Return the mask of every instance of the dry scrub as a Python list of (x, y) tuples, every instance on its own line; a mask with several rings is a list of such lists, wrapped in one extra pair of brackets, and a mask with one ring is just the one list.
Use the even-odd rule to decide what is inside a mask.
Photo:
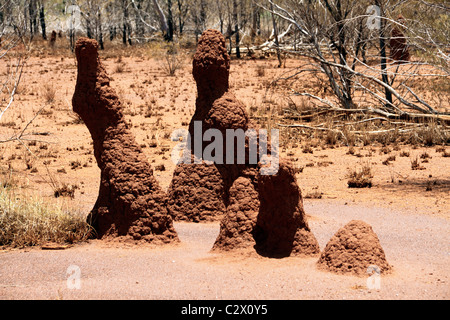
[(42, 198), (22, 196), (19, 197), (15, 191), (10, 188), (0, 187), (0, 246), (20, 247), (41, 245), (47, 242), (66, 243), (70, 243), (86, 240), (90, 230), (83, 214), (71, 210), (59, 202), (55, 204), (50, 204)]
[(372, 187), (372, 181), (373, 175), (369, 164), (365, 164), (359, 169), (352, 171), (349, 172), (348, 177), (348, 187), (351, 188), (359, 188)]

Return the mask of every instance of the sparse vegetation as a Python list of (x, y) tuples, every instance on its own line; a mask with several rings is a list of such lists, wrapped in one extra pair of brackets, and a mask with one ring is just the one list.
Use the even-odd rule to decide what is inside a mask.
[(410, 153), (406, 151), (401, 151), (403, 152), (400, 152), (399, 156), (402, 157), (409, 157), (410, 155)]
[(364, 164), (361, 168), (353, 170), (349, 172), (347, 177), (348, 179), (347, 183), (349, 188), (367, 188), (365, 187), (371, 188), (372, 186), (372, 181), (373, 175), (371, 171), (371, 168), (369, 164)]
[(79, 188), (77, 185), (73, 184), (62, 183), (54, 186), (54, 196), (55, 198), (62, 197), (68, 197), (73, 199), (75, 196), (75, 191)]
[(71, 243), (86, 240), (90, 232), (90, 228), (83, 215), (65, 206), (61, 203), (51, 204), (41, 198), (23, 196), (18, 194), (11, 189), (0, 187), (0, 246), (20, 247), (41, 245), (46, 242), (67, 243)]
[(160, 63), (165, 73), (169, 76), (175, 76), (176, 72), (182, 68), (184, 62), (184, 58), (182, 54), (179, 52), (179, 48), (177, 48), (174, 44), (170, 44), (167, 49), (166, 52), (161, 59)]
[(411, 159), (411, 169), (414, 170), (424, 170), (427, 169), (423, 166), (422, 166), (418, 157), (414, 157), (416, 158)]
[(120, 62), (116, 64), (114, 69), (114, 73), (119, 73), (119, 74), (124, 72), (125, 70), (125, 66), (127, 65), (123, 62)]
[(56, 93), (56, 89), (54, 85), (52, 84), (47, 83), (43, 85), (43, 91), (42, 93), (46, 102), (49, 103), (51, 103), (55, 101)]
[(306, 192), (306, 193), (304, 197), (306, 199), (322, 199), (323, 193), (316, 189)]
[(256, 75), (259, 77), (264, 77), (266, 73), (265, 72), (265, 67), (261, 65), (260, 65), (256, 67)]

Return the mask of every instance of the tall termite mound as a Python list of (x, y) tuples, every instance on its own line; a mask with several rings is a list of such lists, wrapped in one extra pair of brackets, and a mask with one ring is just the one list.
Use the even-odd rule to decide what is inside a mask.
[(337, 231), (335, 235), (329, 240), (317, 263), (319, 268), (337, 273), (349, 273), (361, 276), (366, 275), (370, 266), (374, 266), (378, 267), (381, 273), (387, 273), (391, 271), (392, 267), (387, 261), (382, 247), (377, 236), (370, 225), (360, 220), (353, 220)]
[[(214, 154), (214, 161), (178, 165), (169, 189), (170, 207), (176, 219), (195, 221), (213, 219), (222, 215), (220, 232), (212, 250), (226, 250), (253, 247), (262, 255), (282, 257), (294, 254), (317, 254), (319, 250), (318, 243), (308, 227), (303, 209), (301, 193), (290, 164), (284, 160), (279, 162), (278, 170), (271, 175), (261, 175), (263, 164), (249, 161), (250, 153), (250, 138), (256, 136), (257, 144), (255, 148), (259, 151), (258, 129), (250, 120), (245, 107), (229, 90), (229, 81), (230, 59), (225, 46), (225, 40), (221, 33), (215, 30), (207, 30), (201, 35), (193, 61), (193, 75), (197, 85), (196, 109), (188, 129), (190, 138), (188, 149), (191, 159), (201, 159), (210, 144), (205, 138), (209, 129), (214, 129), (221, 134), (223, 154)], [(238, 155), (238, 145), (231, 144), (234, 149), (228, 151), (226, 141), (227, 133), (231, 130), (246, 132), (243, 154)], [(238, 161), (239, 155), (246, 161)], [(269, 143), (268, 154), (272, 150)]]
[(319, 246), (307, 223), (306, 216), (303, 206), (301, 191), (297, 183), (294, 170), (288, 161), (280, 159), (278, 172), (274, 175), (265, 175), (259, 174), (257, 188), (258, 188), (260, 204), (259, 212), (253, 234), (256, 241), (255, 249), (262, 255), (278, 257), (293, 255), (314, 255), (319, 253)]
[[(398, 64), (406, 63), (410, 60), (410, 56), (409, 49), (407, 43), (406, 37), (402, 31), (400, 26), (397, 25), (393, 27), (391, 34), (390, 43), (391, 52), (390, 50), (390, 57), (393, 63), (400, 63)], [(399, 15), (397, 19), (400, 24), (404, 24), (405, 20), (403, 16)]]
[[(236, 103), (233, 108), (228, 108), (227, 97), (230, 62), (223, 37), (219, 31), (209, 30), (204, 32), (199, 41), (193, 61), (193, 76), (197, 86), (196, 109), (189, 125), (188, 131), (191, 138), (188, 148), (192, 158), (201, 159), (204, 148), (202, 137), (205, 131), (211, 128), (216, 128), (224, 130), (232, 125), (234, 120), (242, 121), (241, 115), (245, 115), (245, 108), (242, 104)], [(226, 194), (228, 190), (226, 184), (229, 175), (221, 172), (216, 164), (200, 163), (184, 163), (178, 164), (174, 172), (173, 179), (168, 191), (169, 195), (169, 203), (174, 219), (193, 221), (216, 220), (224, 215), (228, 202)], [(200, 136), (195, 134), (195, 122), (202, 125), (199, 130)], [(194, 149), (198, 150), (202, 153), (194, 155)]]
[(80, 38), (76, 44), (75, 50), (78, 66), (78, 73), (75, 91), (72, 102), (74, 111), (81, 117), (88, 129), (93, 140), (94, 154), (98, 165), (101, 171), (101, 178), (98, 198), (88, 218), (95, 230), (98, 238), (113, 238), (139, 240), (155, 243), (165, 243), (179, 240), (173, 226), (172, 219), (167, 210), (167, 197), (154, 177), (152, 169), (140, 147), (137, 143), (124, 118), (121, 103), (116, 93), (110, 86), (110, 80), (103, 65), (98, 56), (98, 43), (94, 40), (86, 38)]

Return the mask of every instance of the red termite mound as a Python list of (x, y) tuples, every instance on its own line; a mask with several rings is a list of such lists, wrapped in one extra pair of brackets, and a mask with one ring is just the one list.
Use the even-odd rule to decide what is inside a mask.
[[(398, 26), (395, 26), (391, 32), (390, 45), (391, 49), (390, 56), (394, 63), (405, 63), (410, 60), (410, 55), (406, 39), (403, 33)], [(403, 23), (405, 22), (403, 16), (399, 15), (398, 22)]]
[[(200, 133), (202, 137), (204, 132), (212, 127), (224, 131), (228, 129), (241, 127), (246, 128), (248, 123), (245, 107), (228, 92), (229, 84), (229, 75), (230, 61), (222, 34), (215, 30), (206, 30), (199, 41), (193, 61), (193, 75), (197, 85), (196, 109), (189, 125), (188, 131), (192, 139), (189, 149), (194, 153), (194, 145), (199, 145), (198, 150), (203, 151), (205, 145), (202, 140), (197, 141), (194, 128), (195, 122), (200, 122), (202, 126)], [(219, 219), (225, 212), (228, 201), (227, 192), (233, 181), (238, 177), (238, 173), (223, 172), (230, 168), (203, 163), (179, 164), (175, 169), (173, 179), (168, 191), (170, 209), (175, 220), (202, 221)]]
[(53, 46), (55, 45), (56, 41), (57, 34), (55, 30), (53, 30), (51, 34), (50, 41), (50, 46), (54, 47)]
[[(206, 163), (178, 164), (169, 191), (170, 210), (176, 219), (195, 221), (208, 220), (223, 216), (220, 232), (212, 250), (229, 250), (239, 248), (253, 247), (262, 255), (281, 257), (293, 254), (317, 254), (319, 250), (318, 244), (307, 224), (302, 204), (301, 192), (296, 183), (294, 172), (287, 162), (281, 160), (278, 172), (273, 175), (261, 175), (261, 163), (249, 164), (249, 135), (245, 141), (245, 163), (237, 164), (237, 149), (228, 151), (223, 137), (223, 158), (215, 159), (214, 163)], [(242, 130), (257, 129), (250, 121), (244, 105), (229, 91), (229, 78), (230, 60), (222, 34), (215, 30), (207, 30), (202, 35), (199, 41), (193, 63), (193, 73), (197, 86), (196, 110), (189, 126), (189, 133), (192, 138), (188, 150), (199, 159), (203, 154), (196, 154), (197, 150), (203, 152), (208, 145), (202, 138), (207, 129), (217, 129), (225, 138), (227, 129)], [(234, 161), (229, 162), (226, 157), (230, 151), (234, 153)], [(201, 123), (200, 136), (195, 132)]]
[(319, 268), (337, 273), (349, 273), (361, 276), (367, 275), (369, 266), (375, 266), (379, 269), (380, 273), (389, 273), (393, 267), (387, 263), (385, 255), (378, 238), (370, 225), (362, 221), (357, 220), (353, 220), (337, 231), (335, 235), (329, 240), (317, 263)]
[(280, 159), (278, 172), (274, 175), (258, 175), (258, 186), (260, 205), (259, 212), (253, 234), (256, 241), (255, 249), (262, 255), (268, 256), (279, 257), (293, 255), (313, 255), (319, 253), (319, 248), (318, 243), (311, 231), (306, 220), (306, 215), (304, 211), (301, 191), (296, 181), (294, 169), (286, 160)]
[(74, 111), (80, 116), (89, 130), (93, 140), (94, 154), (101, 172), (101, 180), (98, 198), (88, 219), (94, 228), (98, 238), (113, 238), (139, 240), (143, 240), (154, 243), (165, 243), (179, 240), (173, 226), (172, 219), (167, 210), (167, 196), (159, 186), (153, 175), (152, 169), (140, 147), (136, 142), (124, 118), (121, 104), (116, 93), (110, 86), (110, 80), (98, 56), (98, 44), (95, 40), (80, 38), (76, 44), (75, 50), (78, 66), (78, 75), (75, 91), (72, 102)]

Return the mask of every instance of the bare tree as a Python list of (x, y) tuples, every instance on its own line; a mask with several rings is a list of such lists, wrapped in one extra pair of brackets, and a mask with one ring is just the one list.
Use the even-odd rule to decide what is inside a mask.
[[(374, 5), (369, 1), (328, 0), (306, 1), (296, 1), (292, 0), (278, 1), (258, 1), (261, 7), (293, 25), (303, 37), (299, 37), (301, 51), (295, 53), (307, 58), (309, 63), (298, 68), (293, 72), (282, 77), (285, 81), (296, 81), (299, 75), (310, 74), (323, 80), (326, 79), (334, 99), (326, 94), (326, 86), (321, 96), (310, 92), (298, 92), (292, 87), (293, 93), (315, 99), (321, 104), (336, 109), (356, 110), (363, 107), (372, 108), (378, 104), (377, 111), (385, 115), (412, 117), (411, 111), (427, 114), (440, 114), (437, 110), (409, 84), (414, 79), (426, 77), (448, 77), (449, 73), (435, 64), (420, 59), (399, 65), (387, 58), (386, 50), (390, 31), (394, 26), (404, 27), (408, 42), (422, 49), (432, 48), (443, 61), (448, 61), (448, 55), (443, 47), (449, 44), (438, 44), (435, 37), (425, 36), (428, 31), (421, 20), (421, 28), (414, 28), (396, 21), (392, 16), (401, 8), (406, 12), (407, 1), (374, 1), (382, 13), (372, 17), (366, 13), (369, 5)], [(374, 49), (370, 63), (362, 62), (358, 55), (364, 45), (371, 45)], [(369, 18), (377, 19), (380, 23), (380, 27), (370, 30), (366, 25)], [(286, 52), (293, 53), (292, 38), (284, 47)], [(364, 32), (368, 37), (361, 37)], [(373, 62), (380, 64), (373, 66)]]
[[(186, 2), (188, 1), (181, 0), (177, 0), (177, 9), (178, 23), (179, 33), (180, 35), (183, 34), (184, 27), (186, 23), (186, 21), (188, 14), (190, 8), (188, 3)], [(217, 2), (220, 3), (220, 1)]]
[(271, 14), (273, 27), (274, 37), (274, 41), (276, 49), (277, 57), (279, 62), (278, 67), (280, 68), (282, 65), (281, 53), (279, 45), (278, 34), (278, 29), (277, 27), (275, 14), (273, 12), (273, 5), (274, 4), (270, 3), (270, 8), (272, 12)]
[[(29, 5), (17, 0), (0, 1), (0, 61), (5, 66), (7, 71), (0, 76), (0, 85), (1, 89), (0, 94), (0, 124), (12, 108), (14, 103), (14, 99), (23, 74), (23, 69), (27, 59), (30, 48), (26, 35), (27, 24), (26, 22), (28, 18), (26, 14)], [(0, 137), (0, 143), (12, 141), (22, 141), (29, 123), (19, 131), (7, 136)]]
[(208, 17), (207, 4), (206, 0), (192, 0), (191, 4), (192, 8), (190, 11), (194, 25), (194, 31), (196, 42), (197, 42), (200, 34), (206, 29), (207, 19)]
[(38, 3), (39, 9), (39, 22), (40, 20), (42, 38), (45, 40), (47, 40), (46, 30), (45, 13), (45, 2), (44, 0), (40, 0)]
[(86, 0), (80, 3), (80, 13), (83, 18), (84, 26), (86, 33), (87, 37), (96, 39), (98, 41), (101, 50), (104, 50), (104, 46), (103, 31), (104, 28), (102, 14), (106, 10), (106, 6), (109, 0)]

